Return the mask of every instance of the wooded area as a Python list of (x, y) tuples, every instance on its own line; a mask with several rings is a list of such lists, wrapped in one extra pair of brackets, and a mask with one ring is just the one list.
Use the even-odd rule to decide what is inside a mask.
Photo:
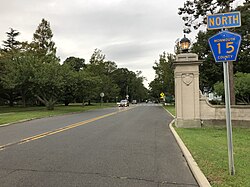
[(139, 101), (147, 98), (147, 90), (143, 84), (144, 77), (138, 72), (131, 71), (126, 68), (117, 68), (116, 63), (105, 59), (105, 56), (99, 48), (94, 51), (90, 59), (89, 63), (85, 63), (85, 59), (80, 57), (68, 57), (63, 63), (56, 54), (56, 47), (53, 41), (53, 34), (48, 21), (43, 18), (33, 36), (33, 41), (30, 43), (26, 41), (22, 42), (17, 40), (20, 32), (11, 28), (7, 33), (7, 38), (3, 43), (3, 48), (0, 53), (0, 104), (12, 106), (16, 103), (23, 105), (24, 107), (28, 105), (45, 105), (49, 110), (53, 110), (55, 103), (63, 103), (67, 105), (72, 102), (82, 102), (82, 103), (94, 101), (99, 102), (101, 92), (105, 93), (104, 101), (109, 102), (115, 102), (124, 98), (128, 94), (131, 100), (136, 99)]

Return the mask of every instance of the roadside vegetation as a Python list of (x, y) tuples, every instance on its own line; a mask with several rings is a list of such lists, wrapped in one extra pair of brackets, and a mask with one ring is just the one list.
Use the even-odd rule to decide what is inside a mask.
[(53, 37), (53, 33), (50, 24), (47, 20), (43, 19), (33, 34), (33, 38), (31, 42), (18, 40), (20, 32), (12, 28), (7, 33), (7, 38), (3, 43), (3, 48), (0, 47), (0, 105), (7, 105), (11, 106), (18, 105), (22, 105), (23, 107), (44, 105), (49, 110), (53, 110), (55, 105), (63, 103), (66, 107), (70, 103), (81, 102), (83, 103), (100, 102), (100, 93), (104, 93), (103, 101), (108, 102), (116, 102), (126, 98), (127, 94), (131, 101), (135, 99), (139, 101), (147, 99), (148, 91), (143, 84), (144, 78), (141, 71), (134, 72), (124, 68), (118, 68), (115, 62), (107, 60), (100, 49), (95, 49), (88, 62), (82, 57), (69, 56), (63, 61), (56, 54), (57, 49)]
[(163, 107), (171, 113), (171, 114), (175, 116), (176, 115), (175, 110), (175, 105), (166, 105)]
[(71, 113), (82, 112), (95, 109), (111, 107), (117, 106), (116, 103), (103, 103), (101, 106), (100, 103), (92, 103), (92, 104), (88, 106), (84, 106), (84, 107), (80, 104), (68, 105), (70, 106), (56, 105), (53, 110), (47, 110), (45, 106), (37, 107), (24, 107), (26, 108), (20, 107), (10, 107), (4, 106), (0, 107), (0, 127), (4, 124), (16, 122), (22, 120), (27, 120), (37, 118), (47, 117), (65, 114)]
[(250, 128), (233, 128), (233, 136), (234, 156), (235, 168), (236, 172), (235, 176), (229, 176), (228, 162), (227, 141), (227, 137), (226, 128), (210, 128), (189, 129), (177, 128), (175, 129), (190, 151), (195, 160), (209, 181), (212, 186), (219, 187), (227, 186), (234, 187), (243, 187), (250, 186), (250, 148)]
[[(202, 128), (174, 128), (179, 135), (191, 153), (197, 163), (209, 181), (212, 186), (217, 187), (224, 187), (228, 186), (233, 187), (243, 186), (241, 187), (250, 186), (250, 178), (247, 176), (250, 176), (250, 145), (250, 128), (233, 128), (233, 135), (234, 157), (236, 172), (235, 176), (229, 176), (228, 161), (227, 136), (226, 128), (220, 127), (204, 127)], [(175, 116), (175, 110), (173, 106), (169, 105), (164, 107)]]

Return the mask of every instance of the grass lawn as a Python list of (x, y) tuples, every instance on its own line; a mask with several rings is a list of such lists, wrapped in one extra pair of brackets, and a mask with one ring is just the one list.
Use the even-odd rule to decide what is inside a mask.
[[(233, 128), (233, 135), (234, 157), (235, 168), (236, 172), (235, 176), (229, 176), (228, 160), (227, 135), (226, 128), (210, 127), (205, 128), (193, 128), (189, 129), (179, 128), (175, 128), (175, 129), (191, 153), (197, 163), (209, 181), (212, 186), (219, 187), (246, 187), (250, 186), (250, 128)], [(173, 106), (163, 106), (170, 112), (175, 116), (175, 110)]]
[(163, 107), (169, 111), (169, 112), (175, 116), (176, 115), (175, 112), (175, 105), (167, 105)]
[(236, 173), (234, 177), (229, 175), (228, 163), (227, 140), (226, 128), (210, 128), (190, 129), (186, 129), (176, 128), (177, 133), (178, 133), (192, 154), (194, 158), (212, 186), (220, 186), (240, 187), (238, 186), (246, 187), (250, 186), (250, 129), (244, 128), (234, 128), (233, 131), (234, 160)]
[(0, 109), (0, 126), (4, 124), (9, 123), (15, 122), (20, 120), (24, 120), (28, 119), (45, 117), (59, 115), (68, 113), (81, 112), (94, 109), (116, 106), (116, 104), (114, 103), (104, 103), (101, 107), (100, 104), (94, 104), (90, 106), (86, 106), (82, 107), (81, 104), (75, 105), (77, 104), (66, 106), (60, 105), (56, 106), (54, 110), (50, 111), (48, 110), (44, 107), (29, 107), (25, 108), (19, 107), (11, 107), (1, 106)]

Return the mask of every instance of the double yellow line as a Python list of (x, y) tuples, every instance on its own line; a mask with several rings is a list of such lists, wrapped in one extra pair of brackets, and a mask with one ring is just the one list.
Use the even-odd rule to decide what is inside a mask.
[(14, 142), (3, 145), (0, 146), (0, 151), (5, 149), (9, 147), (14, 145), (18, 145), (22, 144), (35, 140), (43, 138), (47, 136), (48, 136), (62, 132), (73, 128), (87, 124), (91, 122), (97, 121), (97, 120), (111, 116), (121, 112), (126, 111), (132, 108), (128, 108), (124, 110), (121, 110), (104, 115), (93, 118), (83, 121), (76, 123), (63, 127), (53, 130), (49, 131), (33, 136)]

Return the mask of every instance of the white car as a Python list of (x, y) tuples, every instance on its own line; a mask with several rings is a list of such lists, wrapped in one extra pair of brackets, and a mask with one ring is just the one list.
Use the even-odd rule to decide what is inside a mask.
[(128, 100), (121, 100), (119, 104), (119, 107), (128, 107), (129, 105), (129, 104)]

